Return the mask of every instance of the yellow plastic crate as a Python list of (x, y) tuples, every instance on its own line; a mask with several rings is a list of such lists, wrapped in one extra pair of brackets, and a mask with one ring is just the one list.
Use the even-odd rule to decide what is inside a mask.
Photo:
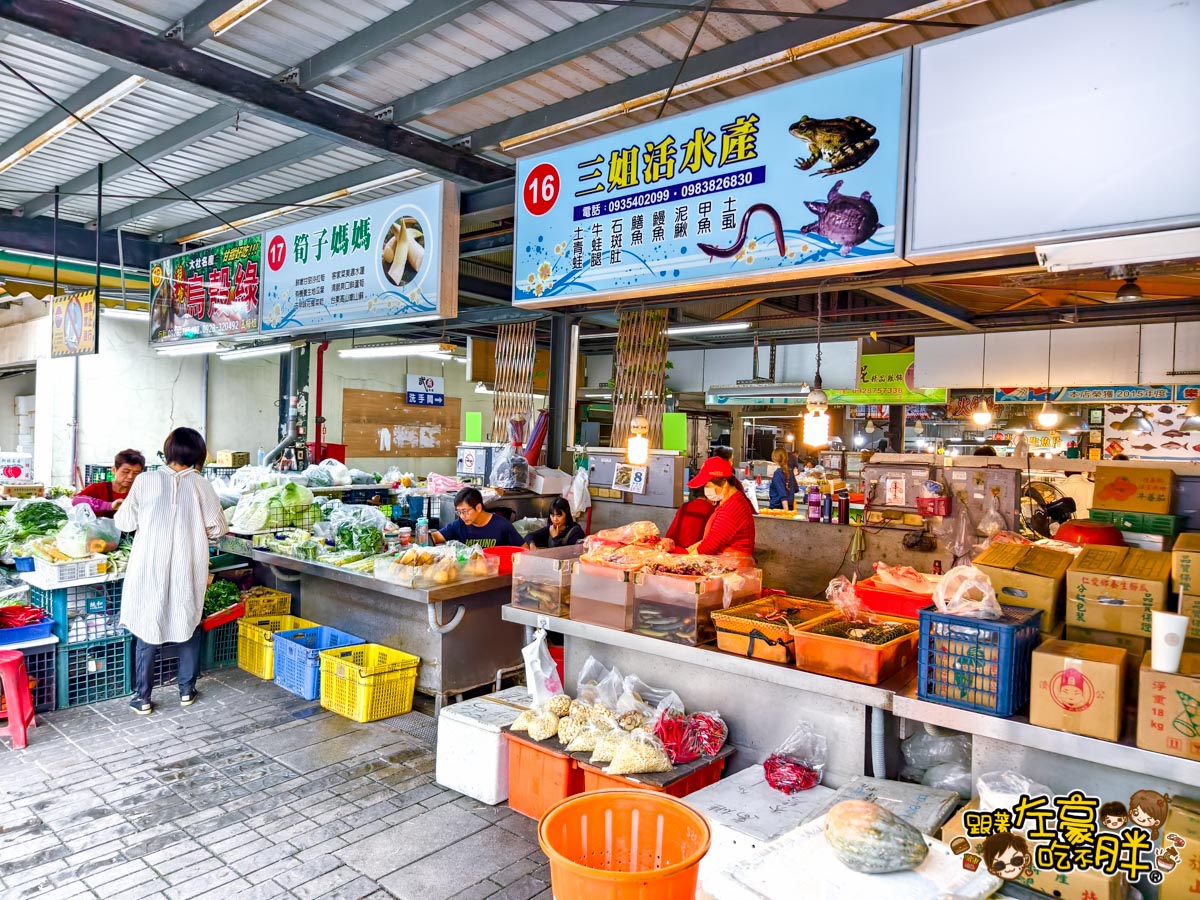
[(285, 615), (290, 614), (292, 598), (290, 594), (269, 588), (256, 586), (242, 593), (242, 601), (245, 607), (244, 616), (249, 618)]
[(265, 680), (274, 680), (274, 649), (273, 634), (278, 631), (312, 628), (318, 627), (317, 623), (291, 615), (260, 617), (244, 617), (238, 621), (238, 667)]
[(419, 657), (377, 644), (362, 644), (322, 651), (320, 655), (320, 702), (322, 707), (358, 722), (367, 722), (408, 713), (412, 708), (419, 664)]

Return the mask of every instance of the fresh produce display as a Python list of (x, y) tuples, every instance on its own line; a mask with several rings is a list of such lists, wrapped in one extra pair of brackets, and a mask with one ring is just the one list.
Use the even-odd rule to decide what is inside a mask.
[(673, 766), (660, 740), (653, 735), (641, 730), (630, 733), (628, 739), (616, 746), (612, 760), (606, 770), (607, 775), (627, 775), (670, 772)]
[(22, 502), (8, 511), (0, 522), (0, 555), (9, 556), (13, 546), (24, 542), (34, 537), (56, 534), (67, 521), (67, 514), (57, 503), (37, 499)]
[(654, 725), (654, 733), (660, 740), (671, 761), (676, 764), (684, 764), (698, 759), (701, 755), (697, 745), (688, 741), (688, 726), (687, 719), (681, 711), (668, 710), (659, 716)]
[(866, 874), (882, 874), (912, 870), (921, 865), (927, 857), (929, 849), (921, 832), (908, 822), (877, 804), (863, 800), (847, 800), (834, 805), (825, 816), (824, 836), (837, 859), (850, 870)]
[(885, 644), (916, 631), (918, 626), (914, 623), (884, 622), (875, 624), (868, 622), (857, 622), (841, 619), (818, 624), (811, 629), (812, 633), (837, 637), (864, 643), (880, 645)]
[(696, 712), (687, 717), (687, 735), (689, 742), (694, 744), (702, 755), (709, 756), (715, 756), (725, 745), (728, 735), (728, 729), (720, 715), (715, 712)]
[(310, 489), (295, 483), (289, 483), (284, 485), (265, 488), (243, 496), (228, 519), (233, 531), (248, 534), (286, 527), (311, 516), (314, 497)]
[(231, 582), (223, 580), (215, 580), (206, 590), (203, 608), (203, 616), (209, 616), (222, 611), (241, 601), (241, 595), (237, 586)]
[(362, 524), (346, 521), (339, 525), (335, 534), (335, 546), (341, 550), (353, 550), (368, 554), (375, 554), (383, 551), (385, 543), (382, 530), (374, 525)]
[(123, 537), (117, 548), (108, 554), (109, 564), (109, 572), (116, 574), (122, 574), (127, 570), (132, 547), (132, 539), (127, 537)]
[(358, 551), (350, 550), (340, 550), (342, 551), (331, 552), (323, 554), (317, 558), (317, 562), (338, 567), (343, 567), (350, 563), (357, 562), (365, 558), (366, 554)]
[(764, 763), (765, 780), (773, 788), (789, 795), (815, 787), (820, 782), (820, 775), (815, 769), (780, 753), (775, 753), (768, 757)]

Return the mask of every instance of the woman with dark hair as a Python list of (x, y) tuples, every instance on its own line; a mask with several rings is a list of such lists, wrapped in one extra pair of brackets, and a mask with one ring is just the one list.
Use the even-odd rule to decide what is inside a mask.
[(584, 530), (573, 518), (569, 504), (564, 497), (558, 497), (551, 504), (546, 526), (527, 535), (525, 541), (525, 548), (554, 548), (568, 546), (580, 543), (584, 538)]
[(729, 462), (715, 455), (706, 461), (697, 475), (687, 483), (692, 490), (703, 488), (705, 497), (716, 508), (706, 522), (701, 539), (687, 549), (692, 553), (727, 556), (738, 562), (752, 563), (755, 543), (754, 509), (735, 478)]
[(137, 715), (152, 713), (151, 693), (154, 665), (162, 644), (179, 643), (178, 682), (182, 707), (195, 702), (203, 633), (200, 628), (208, 575), (209, 542), (228, 530), (220, 503), (212, 485), (196, 471), (208, 457), (204, 438), (192, 428), (177, 428), (168, 435), (164, 447), (165, 468), (139, 476), (114, 518), (116, 526), (125, 532), (136, 532), (124, 583), (121, 608), (121, 624), (134, 634), (134, 695), (129, 704)]
[(502, 517), (483, 510), (483, 496), (477, 488), (468, 487), (460, 490), (454, 497), (456, 520), (431, 533), (432, 542), (439, 544), (454, 540), (470, 545), (489, 547), (503, 546), (522, 547), (522, 539), (511, 523)]
[(73, 498), (73, 505), (88, 505), (98, 517), (112, 517), (126, 499), (134, 481), (145, 468), (145, 457), (138, 450), (126, 449), (117, 454), (114, 461), (111, 481), (98, 482), (87, 486)]

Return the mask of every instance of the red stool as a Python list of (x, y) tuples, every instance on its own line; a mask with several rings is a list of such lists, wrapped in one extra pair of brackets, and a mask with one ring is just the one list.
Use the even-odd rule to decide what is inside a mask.
[(0, 727), (0, 736), (10, 736), (16, 749), (25, 748), (27, 744), (27, 726), (36, 726), (33, 708), (33, 701), (29, 687), (24, 654), (19, 651), (6, 651), (0, 651), (0, 680), (7, 709), (7, 725)]

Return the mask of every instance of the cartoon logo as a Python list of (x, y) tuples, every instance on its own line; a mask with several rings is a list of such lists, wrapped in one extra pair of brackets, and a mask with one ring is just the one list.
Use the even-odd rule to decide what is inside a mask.
[(1067, 668), (1055, 674), (1051, 680), (1049, 689), (1051, 697), (1060, 708), (1070, 712), (1081, 712), (1087, 710), (1092, 704), (1095, 698), (1095, 689), (1091, 681), (1079, 669)]
[(1166, 818), (1171, 797), (1151, 790), (1139, 790), (1132, 795), (1128, 805), (1130, 822), (1136, 825), (1147, 829), (1150, 833), (1152, 841), (1159, 837), (1159, 830)]
[(1118, 831), (1128, 822), (1128, 813), (1124, 804), (1118, 801), (1112, 801), (1102, 805), (1099, 811), (1101, 825), (1106, 829), (1112, 831)]
[(987, 870), (995, 876), (1007, 881), (1018, 878), (1033, 861), (1029, 846), (1023, 837), (1012, 832), (997, 832), (988, 836), (983, 842), (982, 855)]

